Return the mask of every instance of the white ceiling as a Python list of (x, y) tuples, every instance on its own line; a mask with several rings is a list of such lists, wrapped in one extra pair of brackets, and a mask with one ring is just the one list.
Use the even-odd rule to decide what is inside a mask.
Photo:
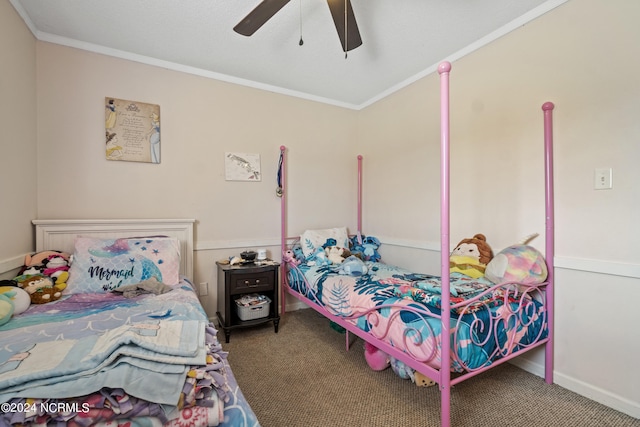
[[(363, 42), (363, 46), (344, 54), (325, 0), (292, 0), (250, 38), (234, 33), (233, 27), (258, 4), (259, 0), (9, 0), (38, 39), (218, 79), (350, 108), (359, 109), (436, 70), (437, 64), (444, 59), (452, 61), (521, 26), (568, 0), (351, 0)], [(301, 28), (304, 44), (299, 46)]]

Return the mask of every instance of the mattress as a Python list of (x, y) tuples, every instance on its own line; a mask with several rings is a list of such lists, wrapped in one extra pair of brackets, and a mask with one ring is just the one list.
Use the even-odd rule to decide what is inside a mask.
[(258, 425), (255, 415), (246, 401), (234, 377), (217, 337), (217, 330), (208, 320), (191, 283), (183, 279), (164, 294), (144, 293), (127, 297), (117, 292), (81, 293), (67, 295), (57, 301), (44, 304), (32, 304), (27, 311), (14, 317), (0, 329), (0, 426), (15, 423), (50, 425), (60, 424), (84, 426), (112, 422), (116, 425), (170, 425), (193, 426), (218, 425), (235, 426)]
[[(325, 309), (330, 313), (349, 321), (399, 350), (436, 369), (441, 368), (441, 285), (439, 277), (409, 271), (400, 267), (367, 261), (368, 274), (357, 276), (340, 274), (339, 267), (332, 265), (309, 265), (304, 263), (288, 270), (289, 287)], [(452, 357), (451, 371), (462, 372), (484, 368), (496, 360), (537, 342), (547, 336), (544, 305), (525, 290), (516, 287), (498, 287), (485, 278), (474, 279), (459, 273), (451, 273), (450, 283), (452, 308), (450, 321)]]

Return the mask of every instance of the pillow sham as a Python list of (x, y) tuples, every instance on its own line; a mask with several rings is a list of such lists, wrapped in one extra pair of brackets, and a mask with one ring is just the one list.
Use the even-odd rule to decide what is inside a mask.
[(309, 258), (315, 251), (318, 247), (322, 247), (326, 243), (327, 239), (335, 239), (336, 243), (331, 246), (338, 246), (346, 248), (349, 248), (349, 239), (347, 229), (347, 227), (339, 227), (336, 228), (308, 230), (304, 231), (300, 238), (300, 244), (305, 258)]
[(160, 236), (109, 239), (79, 236), (75, 239), (75, 247), (65, 293), (84, 293), (109, 292), (121, 286), (139, 283), (152, 277), (167, 285), (173, 285), (179, 283), (180, 261), (180, 246), (177, 238)]

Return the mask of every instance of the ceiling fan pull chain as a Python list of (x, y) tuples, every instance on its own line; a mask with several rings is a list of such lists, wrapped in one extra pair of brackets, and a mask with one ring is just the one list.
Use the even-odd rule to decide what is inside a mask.
[(348, 25), (347, 12), (348, 8), (347, 8), (349, 0), (345, 0), (344, 6), (345, 36), (345, 44), (344, 48), (345, 52), (345, 59), (347, 59), (348, 53), (348, 48), (347, 50), (348, 44)]
[(299, 2), (299, 6), (300, 24), (300, 35), (299, 46), (302, 46), (304, 43), (302, 33), (302, 0), (300, 0)]

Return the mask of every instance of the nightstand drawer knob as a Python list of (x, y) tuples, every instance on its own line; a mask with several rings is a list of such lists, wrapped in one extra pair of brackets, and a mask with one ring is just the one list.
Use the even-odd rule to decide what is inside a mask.
[(259, 286), (260, 284), (260, 280), (258, 279), (254, 280), (256, 281), (245, 280), (244, 283), (246, 286), (251, 287)]

